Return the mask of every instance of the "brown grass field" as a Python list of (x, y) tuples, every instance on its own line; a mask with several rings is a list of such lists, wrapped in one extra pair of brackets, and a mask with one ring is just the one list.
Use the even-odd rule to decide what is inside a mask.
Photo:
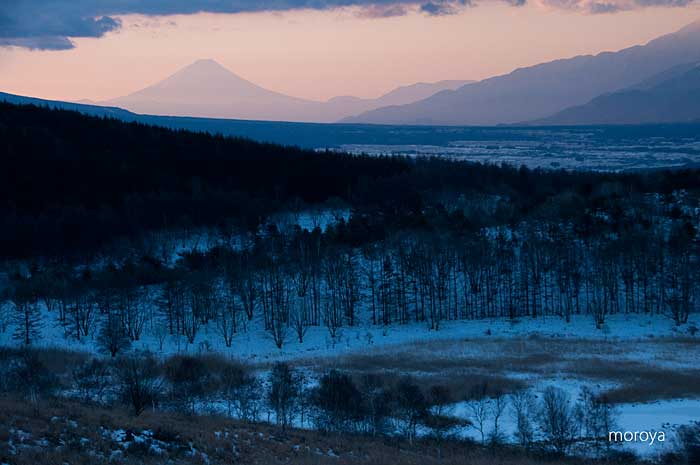
[[(139, 418), (117, 408), (110, 409), (63, 400), (48, 401), (32, 406), (21, 400), (0, 397), (0, 462), (15, 465), (90, 465), (103, 463), (134, 464), (240, 464), (261, 465), (284, 464), (319, 465), (323, 464), (406, 465), (595, 465), (596, 461), (528, 455), (517, 449), (501, 447), (497, 450), (464, 442), (448, 440), (438, 444), (428, 438), (410, 444), (404, 440), (352, 435), (325, 434), (312, 431), (291, 429), (284, 431), (273, 425), (244, 424), (216, 416), (192, 416), (146, 410)], [(140, 443), (133, 441), (129, 447), (111, 437), (107, 431), (124, 430), (127, 438), (146, 430), (153, 431), (152, 439)], [(599, 463), (631, 465), (627, 458)], [(161, 444), (156, 452), (150, 447), (151, 443)]]

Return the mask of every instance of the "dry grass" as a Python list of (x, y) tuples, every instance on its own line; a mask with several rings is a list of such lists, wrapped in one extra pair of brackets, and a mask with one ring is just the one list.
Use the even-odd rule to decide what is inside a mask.
[[(146, 412), (139, 417), (132, 417), (120, 409), (107, 409), (66, 401), (57, 401), (32, 407), (16, 399), (0, 398), (0, 461), (17, 465), (54, 464), (89, 465), (101, 463), (142, 464), (238, 464), (263, 465), (289, 463), (308, 465), (338, 464), (393, 465), (546, 465), (594, 465), (590, 460), (565, 459), (542, 456), (528, 457), (518, 450), (509, 448), (493, 450), (458, 441), (446, 441), (440, 446), (429, 440), (419, 440), (413, 444), (397, 439), (385, 439), (354, 435), (326, 435), (312, 431), (296, 430), (282, 431), (274, 426), (241, 424), (226, 418), (211, 416), (193, 417), (165, 412)], [(104, 429), (110, 430), (123, 429), (137, 434), (145, 430), (154, 431), (154, 437), (169, 444), (166, 454), (156, 455), (145, 446), (135, 445), (125, 449), (103, 433)], [(114, 457), (114, 450), (120, 450), (119, 459), (109, 463), (108, 457)], [(18, 439), (19, 431), (30, 434), (32, 438)], [(9, 439), (13, 439), (15, 454), (10, 453)], [(43, 446), (37, 444), (38, 439), (46, 441)], [(628, 460), (619, 464), (632, 465)]]
[(510, 392), (526, 386), (522, 376), (513, 377), (514, 372), (533, 380), (550, 378), (558, 376), (608, 382), (620, 385), (606, 393), (613, 402), (635, 402), (700, 396), (700, 371), (695, 367), (700, 355), (700, 345), (692, 338), (661, 338), (641, 341), (629, 340), (575, 340), (532, 336), (518, 339), (478, 338), (418, 342), (410, 345), (378, 348), (373, 351), (333, 358), (320, 358), (302, 361), (302, 364), (320, 371), (334, 368), (355, 373), (380, 373), (388, 377), (409, 374), (424, 384), (444, 384), (452, 388), (457, 399), (469, 394), (473, 385), (485, 382), (496, 390)]
[(580, 361), (575, 370), (577, 374), (591, 378), (605, 380), (614, 379), (622, 385), (605, 392), (606, 397), (613, 403), (642, 402), (663, 399), (669, 399), (695, 397), (700, 396), (700, 370), (675, 370), (660, 368), (636, 362), (614, 362), (593, 358)]
[[(486, 395), (505, 394), (513, 393), (525, 388), (526, 384), (522, 381), (501, 376), (476, 373), (452, 373), (444, 375), (439, 374), (428, 376), (419, 374), (410, 377), (421, 389), (426, 397), (433, 386), (440, 386), (448, 388), (452, 399), (455, 402), (472, 399), (477, 388), (485, 387)], [(356, 371), (351, 373), (357, 384), (361, 384), (363, 375), (369, 375), (386, 386), (393, 386), (408, 375), (397, 371), (388, 371), (374, 372)]]

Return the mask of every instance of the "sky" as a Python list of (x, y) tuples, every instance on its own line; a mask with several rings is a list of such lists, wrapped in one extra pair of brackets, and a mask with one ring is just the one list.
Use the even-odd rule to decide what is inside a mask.
[(463, 0), (416, 3), (410, 0), (203, 0), (176, 1), (150, 0), (14, 0), (10, 5), (0, 1), (0, 91), (51, 99), (70, 100), (88, 99), (98, 101), (125, 95), (158, 81), (198, 59), (212, 58), (238, 75), (269, 89), (306, 99), (323, 100), (340, 95), (375, 97), (400, 85), (449, 79), (480, 79), (512, 71), (513, 69), (559, 58), (610, 51), (640, 44), (700, 19), (700, 2), (694, 0), (537, 0), (483, 1), (477, 4)]

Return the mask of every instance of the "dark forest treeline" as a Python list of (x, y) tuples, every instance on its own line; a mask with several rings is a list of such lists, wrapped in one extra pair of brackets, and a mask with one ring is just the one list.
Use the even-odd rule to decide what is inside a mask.
[[(115, 355), (148, 332), (162, 343), (168, 337), (194, 344), (204, 328), (215, 327), (223, 346), (233, 346), (236, 335), (254, 324), (264, 328), (278, 348), (293, 338), (302, 343), (309, 327), (326, 327), (334, 341), (343, 327), (364, 324), (383, 326), (419, 322), (438, 330), (442, 321), (501, 317), (513, 320), (524, 317), (590, 315), (596, 326), (603, 329), (607, 315), (621, 313), (669, 316), (680, 326), (700, 307), (700, 176), (697, 170), (661, 171), (619, 174), (533, 170), (430, 159), (376, 158), (314, 152), (209, 135), (180, 132), (78, 115), (70, 112), (4, 105), (0, 127), (4, 164), (0, 184), (3, 194), (0, 254), (25, 260), (5, 262), (11, 280), (1, 296), (10, 301), (15, 338), (27, 346), (37, 339), (47, 311), (71, 339), (96, 338), (104, 351)], [(338, 197), (349, 206), (350, 214), (325, 229), (280, 228), (265, 217), (272, 212), (294, 209), (293, 203), (314, 204)], [(169, 236), (194, 226), (207, 227), (217, 246), (172, 255), (164, 250)], [(127, 246), (95, 249), (120, 237)]]
[(189, 225), (215, 225), (230, 220), (236, 225), (255, 229), (264, 216), (295, 199), (310, 203), (321, 202), (332, 197), (347, 198), (359, 179), (391, 176), (409, 170), (403, 160), (322, 154), (296, 148), (254, 142), (249, 140), (167, 129), (86, 116), (74, 112), (0, 103), (0, 154), (3, 168), (0, 172), (0, 223), (2, 255), (20, 256), (88, 249), (120, 235), (136, 235), (148, 230)]
[(685, 170), (617, 175), (595, 173), (533, 170), (430, 159), (417, 160), (324, 153), (207, 134), (179, 131), (82, 115), (74, 112), (0, 103), (0, 199), (0, 257), (15, 258), (89, 251), (119, 237), (139, 238), (145, 231), (202, 225), (223, 226), (256, 231), (270, 213), (288, 208), (292, 203), (314, 204), (340, 197), (360, 215), (381, 216), (384, 220), (379, 232), (425, 226), (425, 211), (436, 208), (451, 208), (450, 201), (464, 194), (473, 200), (484, 194), (499, 204), (491, 215), (474, 214), (456, 227), (477, 230), (484, 226), (515, 223), (534, 215), (549, 215), (566, 219), (580, 216), (585, 209), (604, 207), (614, 198), (643, 193), (667, 194), (680, 189), (696, 190), (700, 184), (700, 170)]
[[(503, 318), (516, 322), (523, 318), (558, 317), (568, 322), (576, 315), (587, 315), (591, 324), (604, 331), (608, 315), (634, 314), (652, 318), (671, 318), (678, 326), (686, 324), (700, 305), (700, 243), (697, 232), (686, 219), (673, 220), (660, 216), (654, 224), (615, 231), (602, 227), (594, 234), (551, 223), (525, 223), (516, 229), (498, 228), (475, 233), (405, 232), (355, 247), (344, 240), (353, 220), (335, 225), (326, 232), (299, 230), (283, 233), (273, 227), (234, 248), (221, 245), (208, 250), (183, 253), (174, 267), (154, 255), (133, 256), (108, 265), (93, 263), (79, 269), (59, 264), (36, 266), (23, 275), (13, 276), (7, 297), (13, 302), (11, 319), (15, 340), (27, 346), (39, 340), (42, 327), (62, 327), (67, 340), (95, 340), (103, 352), (115, 356), (146, 336), (156, 339), (162, 348), (167, 340), (187, 344), (202, 343), (203, 337), (221, 347), (235, 347), (239, 334), (259, 328), (267, 331), (269, 343), (281, 348), (291, 341), (304, 343), (308, 329), (321, 326), (333, 341), (342, 335), (343, 328), (358, 326), (383, 328), (417, 322), (432, 330), (439, 330), (445, 321)], [(698, 329), (690, 324), (686, 331), (693, 335)]]

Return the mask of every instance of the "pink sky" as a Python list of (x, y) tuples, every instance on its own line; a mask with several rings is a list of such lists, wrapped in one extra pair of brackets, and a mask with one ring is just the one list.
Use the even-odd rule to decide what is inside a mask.
[(680, 8), (645, 8), (610, 14), (592, 14), (546, 7), (542, 2), (515, 8), (499, 3), (485, 3), (454, 15), (432, 17), (416, 13), (388, 18), (364, 18), (353, 9), (244, 14), (202, 14), (160, 17), (124, 16), (122, 28), (101, 38), (74, 39), (77, 48), (63, 51), (32, 51), (16, 48), (0, 48), (0, 91), (56, 99), (75, 100), (84, 98), (102, 100), (127, 94), (160, 80), (196, 59), (212, 58), (241, 76), (269, 89), (300, 97), (322, 100), (339, 95), (376, 96), (399, 85), (446, 79), (481, 79), (552, 59), (619, 49), (648, 41), (700, 18), (700, 7), (696, 4)]

